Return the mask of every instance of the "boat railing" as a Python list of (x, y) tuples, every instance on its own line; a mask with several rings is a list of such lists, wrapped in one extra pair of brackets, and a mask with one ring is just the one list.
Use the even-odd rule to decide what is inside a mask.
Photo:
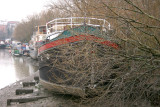
[(111, 28), (110, 23), (104, 19), (93, 18), (85, 17), (70, 17), (68, 18), (58, 18), (51, 21), (47, 23), (46, 24), (47, 34), (53, 33), (54, 32), (61, 31), (71, 28), (82, 25), (86, 24), (87, 25), (97, 27), (107, 28), (109, 31)]

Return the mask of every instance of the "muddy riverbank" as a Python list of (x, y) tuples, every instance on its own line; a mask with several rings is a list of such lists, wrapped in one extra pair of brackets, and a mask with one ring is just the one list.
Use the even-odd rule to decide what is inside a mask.
[[(63, 95), (58, 94), (49, 92), (45, 89), (39, 84), (35, 86), (27, 87), (25, 89), (33, 89), (33, 93), (29, 94), (16, 95), (16, 93), (15, 93), (17, 89), (24, 89), (24, 88), (22, 84), (24, 82), (33, 82), (36, 75), (36, 77), (38, 76), (38, 72), (37, 72), (32, 75), (22, 80), (16, 82), (12, 84), (1, 89), (0, 90), (0, 107), (8, 107), (6, 106), (13, 107), (89, 107), (86, 105), (82, 105), (78, 100), (80, 99), (78, 98), (74, 99), (73, 96), (69, 96)], [(9, 102), (9, 105), (7, 105), (7, 100), (10, 99), (20, 99), (29, 98), (33, 98), (35, 97), (47, 97), (45, 98), (41, 98), (35, 101), (30, 101), (26, 103), (13, 102)], [(78, 101), (78, 104), (77, 102)]]
[[(11, 55), (7, 49), (4, 49), (0, 50), (0, 66), (1, 70), (0, 83), (0, 107), (7, 107), (5, 106), (14, 107), (74, 107), (81, 106), (81, 107), (85, 106), (78, 103), (76, 103), (73, 100), (74, 97), (65, 95), (57, 95), (55, 92), (54, 94), (49, 92), (43, 88), (40, 84), (36, 84), (35, 86), (25, 87), (23, 87), (23, 82), (35, 82), (34, 79), (35, 76), (38, 77), (38, 61), (32, 59), (32, 58), (25, 56), (16, 57)], [(16, 95), (17, 90), (33, 90), (33, 93)], [(24, 100), (29, 102), (24, 103), (18, 102), (21, 100)], [(36, 97), (39, 100), (34, 101)], [(28, 98), (31, 99), (31, 101), (28, 101)], [(76, 99), (77, 101), (80, 99)]]

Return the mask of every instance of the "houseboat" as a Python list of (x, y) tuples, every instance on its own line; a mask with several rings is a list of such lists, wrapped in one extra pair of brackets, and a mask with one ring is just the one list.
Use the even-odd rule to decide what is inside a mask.
[(29, 56), (29, 44), (27, 43), (22, 43), (22, 52), (23, 56)]
[(14, 56), (21, 56), (22, 54), (22, 43), (17, 41), (15, 41), (13, 42), (11, 48), (12, 46), (11, 50), (11, 54)]
[(38, 50), (39, 46), (43, 44), (43, 42), (46, 37), (46, 26), (44, 25), (40, 26), (37, 26), (36, 28), (36, 32), (34, 32), (30, 41), (29, 42), (29, 54), (31, 58), (36, 59), (37, 59), (38, 54)]
[(38, 52), (39, 64), (40, 68), (39, 69), (40, 81), (43, 86), (49, 90), (65, 94), (70, 94), (83, 97), (88, 95), (90, 89), (94, 90), (98, 86), (100, 79), (105, 74), (99, 71), (103, 71), (105, 64), (108, 63), (105, 59), (105, 55), (108, 50), (114, 50), (118, 49), (118, 45), (111, 41), (111, 35), (113, 31), (110, 26), (110, 23), (103, 19), (92, 18), (82, 17), (71, 17), (67, 18), (61, 18), (55, 19), (47, 23), (46, 24), (47, 34), (45, 43), (39, 48)]

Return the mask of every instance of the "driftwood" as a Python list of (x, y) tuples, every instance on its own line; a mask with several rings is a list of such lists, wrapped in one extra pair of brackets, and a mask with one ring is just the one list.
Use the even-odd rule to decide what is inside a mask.
[(23, 87), (35, 86), (36, 82), (23, 82)]
[(16, 89), (16, 95), (25, 94), (33, 93), (33, 89)]
[(30, 98), (23, 98), (11, 99), (7, 99), (7, 106), (11, 105), (12, 102), (24, 103), (40, 100), (38, 99), (48, 98), (46, 97), (34, 97)]

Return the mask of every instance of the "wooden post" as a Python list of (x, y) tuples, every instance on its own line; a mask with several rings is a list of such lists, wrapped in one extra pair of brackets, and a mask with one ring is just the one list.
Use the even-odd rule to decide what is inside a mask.
[(12, 102), (25, 103), (35, 101), (39, 100), (37, 99), (48, 98), (46, 97), (33, 97), (31, 98), (23, 98), (11, 99), (7, 99), (7, 106), (11, 105)]
[(33, 89), (16, 89), (16, 95), (25, 94), (33, 93)]
[(34, 79), (38, 84), (39, 81), (39, 77), (37, 76), (35, 76)]
[(22, 85), (23, 83), (23, 87), (35, 86), (36, 83), (34, 82), (23, 82)]

